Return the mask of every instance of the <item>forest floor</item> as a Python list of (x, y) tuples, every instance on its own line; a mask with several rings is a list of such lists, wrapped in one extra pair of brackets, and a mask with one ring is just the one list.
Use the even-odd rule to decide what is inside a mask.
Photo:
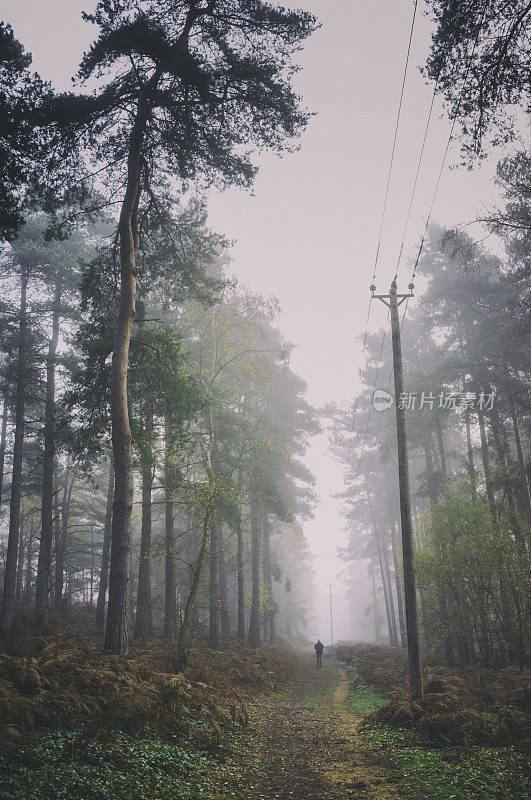
[(100, 636), (81, 619), (57, 626), (46, 636), (38, 636), (30, 626), (22, 626), (10, 652), (0, 652), (0, 800), (350, 800), (523, 800), (531, 795), (524, 726), (529, 696), (529, 676), (511, 669), (475, 677), (435, 667), (425, 669), (427, 696), (423, 704), (411, 704), (404, 695), (404, 654), (396, 649), (357, 644), (336, 648), (336, 660), (325, 658), (322, 669), (316, 669), (314, 652), (297, 651), (284, 644), (253, 649), (230, 641), (216, 653), (198, 644), (183, 673), (175, 674), (173, 647), (154, 639), (146, 649), (133, 644), (129, 655), (121, 659), (102, 652)]

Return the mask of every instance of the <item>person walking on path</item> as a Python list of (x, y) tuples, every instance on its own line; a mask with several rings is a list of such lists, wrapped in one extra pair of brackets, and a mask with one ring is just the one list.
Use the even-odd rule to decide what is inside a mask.
[(314, 644), (314, 648), (316, 652), (317, 662), (317, 666), (318, 668), (322, 667), (322, 655), (324, 650), (324, 646), (320, 640), (319, 638), (318, 641)]

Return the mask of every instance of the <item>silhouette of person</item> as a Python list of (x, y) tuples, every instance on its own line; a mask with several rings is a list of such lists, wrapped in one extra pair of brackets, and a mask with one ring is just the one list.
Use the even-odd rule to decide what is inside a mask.
[(320, 640), (319, 638), (318, 641), (314, 644), (314, 648), (316, 652), (317, 664), (318, 668), (322, 667), (322, 655), (324, 650), (324, 646)]

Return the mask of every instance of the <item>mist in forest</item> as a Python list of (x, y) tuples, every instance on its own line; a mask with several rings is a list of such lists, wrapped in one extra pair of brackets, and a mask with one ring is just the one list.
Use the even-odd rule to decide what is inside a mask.
[[(219, 390), (224, 402), (258, 413), (271, 387), (302, 423), (291, 428), (285, 405), (247, 422), (272, 447), (269, 436), (293, 437), (290, 483), (270, 499), (280, 527), (272, 538), (294, 563), (289, 569), (274, 553), (272, 586), (282, 594), (285, 612), (294, 578), (289, 570), (299, 568), (293, 602), (300, 611), (300, 632), (329, 641), (331, 601), (335, 639), (394, 640), (400, 612), (400, 558), (392, 408), (377, 410), (371, 398), (375, 389), (389, 391), (390, 350), (385, 307), (374, 301), (365, 334), (370, 277), (376, 253), (379, 291), (385, 292), (395, 271), (402, 291), (415, 271), (415, 296), (409, 304), (403, 342), (406, 388), (436, 395), (438, 410), (411, 407), (411, 470), (416, 524), (423, 529), (429, 502), (439, 500), (444, 487), (469, 476), (495, 515), (512, 514), (513, 526), (527, 509), (518, 489), (518, 436), (526, 447), (525, 352), (520, 325), (519, 299), (524, 295), (517, 230), (499, 221), (512, 197), (512, 175), (526, 168), (517, 118), (517, 137), (509, 146), (496, 142), (472, 171), (451, 168), (462, 160), (461, 142), (453, 130), (437, 94), (425, 129), (434, 83), (418, 69), (428, 60), (435, 21), (419, 14), (412, 39), (396, 131), (395, 124), (411, 16), (410, 4), (382, 4), (310, 2), (305, 5), (321, 22), (296, 58), (302, 69), (292, 79), (310, 112), (301, 148), (278, 159), (274, 153), (260, 153), (252, 194), (229, 182), (223, 191), (206, 186), (200, 195), (189, 186), (175, 218), (183, 232), (182, 277), (171, 277), (171, 255), (154, 239), (143, 257), (147, 276), (154, 259), (167, 259), (167, 273), (149, 285), (136, 322), (155, 341), (164, 327), (170, 340), (148, 344), (147, 348), (174, 348), (184, 366), (179, 391), (186, 398), (184, 410), (157, 408), (165, 376), (149, 381), (154, 397), (133, 380), (137, 418), (131, 418), (137, 476), (151, 464), (154, 497), (153, 534), (160, 570), (169, 524), (178, 532), (177, 585), (194, 571), (199, 526), (192, 519), (199, 501), (188, 487), (169, 521), (165, 431), (172, 412), (183, 443), (192, 437), (203, 409), (200, 385), (230, 384)], [(71, 425), (72, 455), (60, 456), (54, 475), (54, 498), (73, 498), (72, 516), (65, 523), (77, 531), (69, 557), (70, 602), (96, 603), (106, 514), (105, 503), (109, 471), (104, 458), (106, 390), (92, 369), (96, 359), (108, 371), (111, 351), (94, 339), (112, 325), (98, 305), (112, 286), (105, 287), (102, 247), (112, 235), (112, 222), (89, 223), (63, 244), (42, 245), (47, 258), (77, 259), (82, 266), (62, 278), (60, 289), (69, 304), (57, 334), (57, 395), (65, 426)], [(4, 12), (33, 58), (33, 67), (59, 91), (67, 90), (95, 27), (80, 19), (81, 10), (91, 13), (96, 3), (8, 3)], [(46, 341), (53, 325), (52, 276), (40, 265), (24, 273), (23, 260), (51, 220), (43, 212), (28, 223), (4, 259), (5, 301), (15, 308), (21, 277), (25, 277), (31, 314), (44, 314), (27, 354), (30, 384), (42, 386), (27, 407), (35, 421), (25, 448), (40, 448)], [(455, 320), (477, 304), (479, 313), (468, 322), (475, 331), (495, 318), (480, 291), (487, 281), (490, 296), (499, 291), (499, 340), (509, 341), (495, 357), (491, 339), (485, 340), (481, 354), (449, 320), (447, 287), (440, 288), (441, 263), (456, 286)], [(17, 593), (31, 596), (36, 566), (40, 507), (38, 495), (24, 499), (21, 547), (29, 549), (18, 565)], [(486, 421), (487, 455), (475, 404), (448, 408), (440, 398), (474, 390), (496, 398)], [(219, 535), (228, 539), (230, 605), (236, 605), (236, 516)], [(141, 565), (142, 481), (133, 500), (133, 563)], [(174, 471), (191, 475), (204, 454), (198, 442)], [(8, 377), (16, 333), (6, 322), (4, 371)], [(226, 317), (200, 307), (221, 290)], [(149, 426), (158, 443), (147, 457), (140, 440)], [(265, 383), (252, 400), (244, 379), (251, 374)], [(473, 477), (489, 455), (496, 478)], [(203, 343), (202, 331), (225, 325), (217, 342)], [(146, 352), (133, 349), (131, 365), (147, 370)], [(504, 489), (497, 471), (513, 470), (515, 486)], [(238, 483), (240, 470), (233, 452), (227, 480)], [(8, 453), (14, 432), (7, 402), (5, 414)], [(81, 322), (73, 291), (81, 285)], [(220, 452), (230, 445), (207, 433)], [(485, 374), (471, 374), (471, 365), (485, 363)], [(521, 362), (501, 364), (521, 350)], [(3, 547), (7, 548), (8, 520), (5, 511)], [(54, 554), (64, 547), (57, 529)], [(360, 42), (352, 53), (352, 30)], [(36, 457), (27, 452), (27, 472)]]
[(523, 800), (529, 796), (529, 707), (531, 492), (531, 155), (529, 148), (531, 5), (525, 0), (332, 0), (190, 0), (3, 0), (0, 27), (0, 796), (17, 800), (229, 800), (340, 800), (389, 796), (437, 800)]

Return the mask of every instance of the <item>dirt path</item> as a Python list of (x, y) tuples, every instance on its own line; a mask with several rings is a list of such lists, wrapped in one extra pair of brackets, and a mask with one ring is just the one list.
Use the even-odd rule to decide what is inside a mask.
[(288, 689), (275, 695), (263, 697), (251, 707), (249, 731), (242, 742), (240, 755), (246, 771), (237, 782), (245, 800), (346, 800), (353, 797), (362, 800), (398, 800), (392, 772), (373, 763), (356, 729), (361, 719), (352, 712), (348, 699), (348, 681), (345, 673), (336, 663), (325, 660), (321, 670), (316, 669), (314, 659), (309, 655), (302, 655)]

